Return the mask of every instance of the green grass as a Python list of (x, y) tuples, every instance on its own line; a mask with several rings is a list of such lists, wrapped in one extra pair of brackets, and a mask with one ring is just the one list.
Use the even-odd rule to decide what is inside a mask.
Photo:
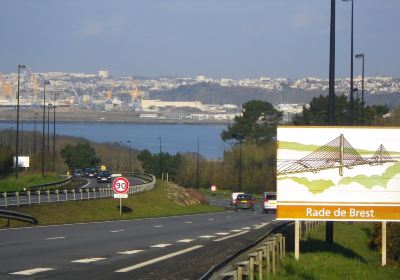
[(15, 174), (9, 175), (0, 179), (0, 192), (10, 192), (21, 191), (28, 188), (30, 186), (60, 181), (66, 178), (64, 178), (54, 174), (47, 174), (43, 177), (39, 174), (34, 174), (22, 172), (19, 175), (18, 180), (15, 179)]
[[(163, 187), (158, 187), (154, 190), (141, 194), (129, 196), (129, 199), (122, 199), (122, 217), (119, 213), (119, 199), (110, 198), (85, 201), (76, 201), (36, 205), (17, 208), (10, 208), (8, 209), (32, 215), (39, 220), (39, 225), (59, 224), (111, 220), (145, 218), (188, 214), (224, 211), (224, 208), (201, 204), (197, 204), (186, 206), (180, 206), (167, 198), (167, 193)], [(15, 221), (11, 221), (11, 226), (26, 226), (26, 224)], [(6, 221), (0, 219), (0, 227), (5, 227)]]
[(269, 279), (354, 279), (377, 279), (381, 280), (388, 279), (400, 279), (400, 266), (395, 266), (381, 267), (381, 256), (379, 252), (369, 248), (368, 244), (371, 238), (372, 223), (365, 223), (357, 222), (352, 224), (335, 222), (334, 227), (334, 244), (327, 244), (324, 242), (325, 234), (325, 227), (321, 226), (317, 229), (311, 232), (300, 244), (300, 257), (299, 261), (295, 261), (293, 253), (289, 253), (283, 262), (277, 274)]

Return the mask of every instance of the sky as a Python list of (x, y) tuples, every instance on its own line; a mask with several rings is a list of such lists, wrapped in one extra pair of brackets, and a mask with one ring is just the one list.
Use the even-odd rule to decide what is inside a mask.
[[(34, 0), (0, 0), (0, 73), (16, 72), (17, 64), (23, 64), (31, 68), (33, 72), (49, 72), (53, 71), (94, 73), (106, 68), (111, 74), (155, 77), (163, 75), (186, 77), (201, 75), (218, 78), (236, 78), (277, 77), (298, 78), (311, 77), (328, 78), (329, 54), (330, 0)], [(354, 0), (354, 54), (365, 53), (365, 76), (385, 76), (400, 77), (400, 38), (398, 29), (400, 25), (400, 0)], [(351, 2), (336, 0), (336, 77), (341, 78), (350, 76), (350, 36)], [(354, 76), (361, 75), (361, 61), (354, 59)]]

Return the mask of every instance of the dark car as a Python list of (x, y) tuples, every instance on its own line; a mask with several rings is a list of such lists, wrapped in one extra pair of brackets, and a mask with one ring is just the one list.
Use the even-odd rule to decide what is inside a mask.
[(84, 175), (87, 178), (93, 178), (97, 176), (97, 173), (96, 169), (92, 168), (85, 168)]
[(254, 201), (253, 197), (249, 194), (239, 194), (236, 198), (234, 203), (235, 209), (236, 211), (240, 209), (251, 209), (253, 212), (254, 210)]
[(101, 183), (103, 182), (107, 183), (111, 183), (111, 175), (110, 171), (100, 171), (99, 173), (98, 171), (97, 178), (97, 182)]
[(81, 169), (74, 169), (73, 172), (73, 177), (78, 178), (79, 178), (83, 177), (83, 173)]

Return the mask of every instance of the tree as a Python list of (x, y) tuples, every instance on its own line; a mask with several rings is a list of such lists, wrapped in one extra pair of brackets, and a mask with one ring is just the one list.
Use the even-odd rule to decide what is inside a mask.
[(274, 108), (273, 105), (268, 102), (257, 100), (253, 100), (243, 104), (243, 109), (242, 116), (236, 116), (234, 125), (229, 125), (227, 130), (224, 130), (221, 134), (222, 141), (232, 141), (236, 142), (251, 141), (257, 143), (272, 141), (276, 135), (276, 124), (282, 117), (282, 113)]
[[(298, 125), (324, 125), (328, 124), (328, 96), (322, 96), (314, 97), (308, 106), (303, 106), (303, 112), (296, 115), (293, 119), (293, 124)], [(389, 110), (386, 105), (376, 105), (364, 107), (364, 119), (362, 124), (361, 113), (361, 109), (362, 105), (360, 101), (355, 100), (355, 111), (353, 123), (355, 125), (359, 124), (370, 125), (378, 124), (382, 121), (383, 117)], [(349, 102), (344, 94), (339, 96), (336, 95), (334, 101), (334, 125), (350, 125), (349, 112)]]
[(0, 177), (6, 175), (12, 171), (13, 161), (13, 154), (10, 148), (8, 147), (6, 147), (0, 146)]
[(68, 144), (62, 148), (61, 153), (60, 151), (61, 156), (70, 169), (77, 168), (94, 167), (100, 163), (100, 158), (97, 157), (94, 149), (87, 143), (80, 143), (74, 146)]

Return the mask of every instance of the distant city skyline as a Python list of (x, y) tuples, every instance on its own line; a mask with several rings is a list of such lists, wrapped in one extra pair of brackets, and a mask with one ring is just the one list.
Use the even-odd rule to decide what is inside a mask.
[[(310, 0), (256, 0), (252, 1), (238, 0), (116, 0), (112, 1), (100, 0), (38, 0), (34, 1), (4, 0), (1, 5), (0, 54), (0, 73), (16, 72), (16, 64), (25, 64), (35, 72), (79, 72), (96, 74), (103, 69), (109, 70), (111, 75), (127, 75), (153, 77), (162, 76), (193, 77), (200, 75), (218, 78), (228, 78), (283, 77), (292, 78), (315, 77), (324, 79), (328, 78), (330, 1)], [(400, 39), (398, 35), (400, 0), (354, 0), (354, 54), (365, 53), (366, 76), (385, 76), (400, 77)], [(345, 78), (350, 75), (350, 21), (351, 3), (336, 0), (336, 78)], [(361, 62), (354, 58), (354, 76), (361, 74)]]

